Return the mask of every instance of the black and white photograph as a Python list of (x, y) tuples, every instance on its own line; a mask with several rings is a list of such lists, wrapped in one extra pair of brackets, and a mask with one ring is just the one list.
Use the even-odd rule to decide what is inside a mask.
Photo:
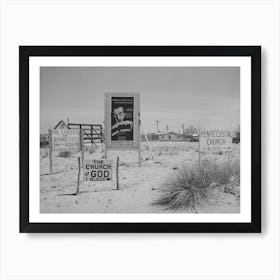
[[(40, 151), (40, 213), (240, 213), (240, 67), (40, 67), (40, 139), (42, 139)], [(110, 180), (91, 181), (83, 180), (82, 174), (77, 180), (78, 169), (77, 158), (81, 157), (81, 168), (85, 168), (83, 160), (91, 161), (95, 168), (91, 169), (93, 180), (97, 177), (103, 178), (102, 161), (110, 160), (113, 175)], [(105, 153), (106, 148), (104, 125), (108, 125), (104, 118), (104, 99), (107, 92), (116, 93), (108, 100), (111, 113), (107, 112), (111, 122), (109, 126), (112, 148)], [(82, 148), (78, 136), (74, 139), (63, 137), (49, 140), (49, 130), (56, 134), (61, 133), (71, 133), (73, 125), (81, 128)], [(139, 150), (124, 150), (133, 140), (133, 122), (141, 122), (139, 129)], [(140, 118), (134, 119), (134, 98), (129, 96), (129, 92), (138, 92), (140, 102)], [(64, 149), (50, 149), (48, 140), (57, 145), (61, 142)], [(63, 121), (67, 127), (62, 129), (57, 125)], [(69, 149), (69, 143), (78, 149)], [(93, 163), (98, 160), (102, 165)], [(118, 144), (123, 150), (117, 150)], [(98, 131), (94, 126), (101, 126)], [(50, 173), (50, 163), (53, 167)]]
[(2, 0), (0, 4), (0, 131), (0, 279), (51, 280), (65, 279), (134, 280), (280, 280), (279, 260), (280, 224), (280, 124), (280, 60), (280, 1), (255, 0), (197, 1), (190, 0), (176, 1), (167, 0), (147, 1), (81, 1), (75, 0), (53, 1)]
[[(252, 216), (259, 212), (252, 212), (252, 202), (258, 207), (258, 182), (253, 182), (248, 174), (256, 168), (251, 169), (251, 157), (258, 157), (258, 131), (256, 125), (251, 127), (251, 112), (258, 116), (258, 110), (250, 111), (259, 89), (257, 83), (258, 60), (251, 61), (251, 57), (259, 58), (260, 51), (259, 47), (184, 47), (180, 48), (142, 47), (137, 48), (115, 47), (107, 48), (83, 47), (77, 48), (35, 47), (35, 50), (42, 51), (42, 56), (31, 57), (29, 64), (30, 96), (30, 158), (32, 174), (30, 178), (29, 197), (22, 188), (22, 194), (28, 201), (28, 208), (22, 205), (22, 212), (29, 211), (29, 221), (36, 222), (76, 223), (76, 231), (83, 231), (82, 225), (102, 225), (92, 230), (115, 231), (118, 223), (118, 231), (126, 230), (133, 224), (131, 231), (145, 230), (167, 231), (185, 230), (196, 231), (201, 225), (206, 230), (223, 230), (232, 231), (241, 230), (252, 222)], [(53, 57), (43, 56), (49, 51), (67, 54), (68, 49), (79, 56)], [(212, 56), (212, 50), (222, 55)], [(203, 52), (205, 57), (195, 55)], [(85, 51), (89, 51), (90, 56), (85, 56)], [(182, 51), (179, 57), (175, 51)], [(254, 227), (248, 230), (260, 230)], [(112, 222), (115, 227), (109, 228)]]

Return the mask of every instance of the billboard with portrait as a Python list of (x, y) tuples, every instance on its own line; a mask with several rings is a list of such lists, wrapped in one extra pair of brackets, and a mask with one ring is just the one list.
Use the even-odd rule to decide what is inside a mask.
[(124, 148), (139, 148), (139, 139), (140, 135), (139, 126), (139, 95), (136, 93), (105, 93), (105, 143), (107, 148), (115, 149)]

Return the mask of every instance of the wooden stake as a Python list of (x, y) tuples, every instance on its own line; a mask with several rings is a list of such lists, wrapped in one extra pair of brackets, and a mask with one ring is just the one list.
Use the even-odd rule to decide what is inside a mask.
[(199, 145), (198, 153), (199, 151), (198, 164), (199, 169), (201, 165), (201, 153), (200, 148), (201, 150), (200, 143), (200, 136), (201, 132), (200, 134), (201, 127), (199, 124), (198, 138), (198, 143), (199, 141), (198, 145), (199, 143), (198, 147)]
[[(232, 146), (232, 140), (230, 144), (231, 148), (231, 149), (228, 153), (228, 165), (230, 165), (231, 161)], [(232, 116), (230, 119), (230, 125), (231, 139), (233, 135), (232, 130)]]
[(138, 154), (138, 164), (140, 168), (141, 166), (141, 148), (140, 143), (139, 141)]
[(116, 170), (116, 176), (117, 190), (119, 190), (119, 157), (117, 157)]
[(80, 157), (78, 157), (78, 173), (77, 186), (76, 195), (79, 193), (80, 179), (81, 163), (80, 165)]
[(50, 174), (54, 173), (53, 172), (52, 159), (52, 131), (53, 130), (49, 129), (49, 154), (50, 170)]
[(140, 124), (141, 128), (144, 134), (145, 138), (147, 144), (151, 155), (153, 160), (155, 159), (153, 152), (148, 139), (146, 133), (142, 124), (141, 122)]
[[(81, 151), (81, 168), (83, 168), (84, 164), (84, 144), (83, 135), (83, 131), (84, 130), (80, 129), (80, 135)], [(84, 172), (82, 175), (82, 176), (84, 182)]]
[(83, 169), (84, 159), (84, 148), (83, 135), (83, 131), (84, 130), (80, 129), (80, 145), (81, 155), (82, 163), (82, 167)]
[(228, 154), (228, 164), (230, 167), (231, 159), (231, 151), (229, 151)]

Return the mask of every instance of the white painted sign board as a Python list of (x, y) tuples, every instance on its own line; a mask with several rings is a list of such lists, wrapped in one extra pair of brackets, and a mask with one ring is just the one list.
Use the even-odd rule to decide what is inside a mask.
[(81, 150), (81, 146), (80, 139), (81, 138), (80, 133), (80, 129), (56, 129), (52, 131), (52, 150), (55, 151), (76, 151)]
[(86, 160), (84, 163), (83, 169), (84, 173), (84, 180), (87, 181), (107, 181), (112, 180), (112, 166), (113, 162), (110, 160), (103, 160), (99, 159), (101, 160)]
[(200, 143), (200, 151), (205, 152), (213, 153), (218, 152), (229, 152), (231, 151), (232, 143), (232, 134), (231, 130), (216, 129), (208, 130), (205, 129), (200, 131), (199, 139)]

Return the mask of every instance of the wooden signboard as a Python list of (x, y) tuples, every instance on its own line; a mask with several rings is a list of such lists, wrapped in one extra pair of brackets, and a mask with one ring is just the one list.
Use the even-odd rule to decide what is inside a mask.
[(113, 162), (110, 160), (105, 160), (99, 159), (101, 160), (86, 160), (84, 163), (83, 172), (84, 170), (84, 180), (87, 181), (107, 181), (112, 180), (112, 166)]
[(231, 152), (232, 142), (232, 134), (231, 130), (216, 129), (208, 130), (205, 129), (200, 131), (199, 140), (200, 151), (203, 152), (213, 153), (218, 152)]
[(82, 163), (83, 167), (84, 159), (83, 130), (79, 129), (55, 129), (53, 130), (49, 129), (49, 152), (50, 170), (50, 174), (54, 173), (53, 172), (53, 161), (52, 152), (55, 151), (81, 151)]
[(52, 131), (52, 142), (51, 140), (52, 146), (52, 151), (77, 151), (81, 149), (80, 133), (80, 129), (56, 129)]

